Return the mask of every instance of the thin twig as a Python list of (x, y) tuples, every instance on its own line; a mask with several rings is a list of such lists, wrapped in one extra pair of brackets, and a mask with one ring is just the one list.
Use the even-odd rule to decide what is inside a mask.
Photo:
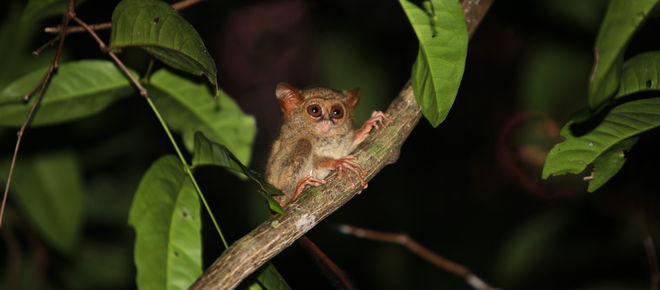
[[(171, 4), (173, 5), (170, 6), (176, 10), (181, 10), (203, 1), (204, 0), (184, 0), (182, 1)], [(87, 24), (93, 31), (106, 30), (110, 29), (112, 26), (112, 22), (104, 22), (106, 23), (91, 24)], [(44, 28), (44, 32), (53, 34), (60, 33), (62, 29), (61, 25), (53, 27), (48, 27)], [(85, 27), (79, 26), (74, 26), (69, 28), (68, 26), (67, 33), (76, 33), (88, 31)]]
[(72, 19), (76, 22), (92, 36), (96, 41), (99, 45), (101, 51), (106, 52), (113, 60), (136, 87), (138, 90), (140, 95), (146, 98), (148, 98), (147, 90), (143, 87), (139, 81), (133, 76), (123, 62), (118, 58), (114, 52), (108, 50), (106, 44), (90, 26), (85, 22), (76, 16)]
[(176, 10), (181, 10), (198, 3), (204, 0), (184, 0), (182, 1), (171, 4), (173, 5), (170, 6)]
[(337, 228), (341, 233), (367, 239), (398, 244), (407, 248), (415, 254), (431, 263), (445, 270), (463, 278), (469, 285), (478, 290), (492, 290), (496, 289), (486, 283), (472, 272), (466, 267), (436, 254), (427, 248), (423, 246), (406, 234), (400, 233), (393, 233), (376, 231), (348, 225), (341, 225)]
[(49, 47), (53, 45), (60, 39), (61, 35), (62, 34), (58, 34), (57, 36), (53, 38), (43, 45), (37, 49), (32, 52), (32, 55), (35, 56), (39, 56), (42, 51)]
[(3, 217), (14, 171), (22, 139), (26, 130), (30, 123), (35, 112), (43, 97), (44, 93), (53, 73), (57, 69), (62, 54), (64, 41), (67, 34), (67, 30), (70, 20), (75, 15), (74, 8), (74, 0), (69, 0), (68, 12), (64, 14), (63, 19), (62, 30), (59, 37), (59, 41), (56, 53), (46, 73), (39, 83), (24, 96), (24, 99), (27, 100), (40, 84), (40, 88), (34, 100), (22, 125), (17, 133), (17, 139), (10, 165), (2, 201), (0, 208), (0, 228), (2, 225)]
[(650, 290), (658, 290), (660, 282), (660, 271), (658, 268), (657, 258), (653, 238), (648, 234), (644, 240), (644, 245), (649, 265), (650, 279)]
[(351, 290), (357, 289), (351, 281), (343, 271), (313, 242), (306, 236), (303, 236), (297, 241), (307, 249), (322, 266), (323, 270), (328, 271), (327, 275), (331, 275), (331, 278), (336, 278), (340, 284), (341, 282), (342, 289)]

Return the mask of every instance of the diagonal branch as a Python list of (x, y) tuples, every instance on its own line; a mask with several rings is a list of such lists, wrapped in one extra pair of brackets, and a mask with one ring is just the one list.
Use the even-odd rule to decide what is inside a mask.
[(469, 285), (478, 290), (497, 290), (486, 283), (467, 268), (467, 267), (447, 259), (433, 252), (416, 241), (406, 234), (402, 233), (393, 233), (376, 231), (349, 225), (340, 225), (338, 229), (341, 233), (361, 238), (398, 244), (408, 249), (415, 254), (438, 267), (463, 278)]
[(14, 152), (11, 159), (1, 204), (0, 205), (0, 228), (2, 225), (3, 217), (12, 181), (14, 170), (16, 166), (17, 159), (23, 137), (32, 120), (33, 117), (43, 97), (46, 89), (53, 74), (57, 69), (62, 54), (64, 41), (68, 32), (69, 22), (75, 14), (74, 9), (74, 0), (69, 0), (67, 12), (63, 15), (62, 26), (63, 28), (57, 37), (48, 42), (49, 46), (58, 41), (58, 46), (54, 57), (44, 75), (36, 85), (23, 96), (23, 100), (28, 101), (30, 97), (35, 91), (39, 90), (17, 134), (17, 140), (15, 144)]
[[(305, 190), (301, 196), (285, 208), (285, 214), (272, 217), (230, 246), (189, 289), (233, 289), (247, 276), (290, 245), (319, 222), (338, 209), (361, 191), (362, 186), (348, 185), (342, 180), (337, 178), (336, 174), (330, 174), (325, 185)], [(422, 116), (420, 108), (415, 99), (409, 82), (390, 105), (387, 112), (394, 121), (391, 125), (378, 131), (367, 139), (354, 153), (359, 163), (368, 173), (366, 181), (371, 180), (384, 166), (396, 162), (402, 145)], [(463, 4), (468, 30), (472, 34), (494, 0), (485, 0), (479, 1), (465, 0)]]

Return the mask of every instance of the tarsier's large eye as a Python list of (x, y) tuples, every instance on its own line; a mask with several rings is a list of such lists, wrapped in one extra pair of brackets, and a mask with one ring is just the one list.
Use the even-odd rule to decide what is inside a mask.
[(321, 116), (322, 114), (322, 110), (319, 104), (312, 104), (307, 107), (307, 113), (311, 116), (315, 118), (317, 118)]
[(341, 119), (344, 115), (344, 111), (342, 107), (338, 105), (334, 105), (331, 109), (332, 118), (337, 119)]

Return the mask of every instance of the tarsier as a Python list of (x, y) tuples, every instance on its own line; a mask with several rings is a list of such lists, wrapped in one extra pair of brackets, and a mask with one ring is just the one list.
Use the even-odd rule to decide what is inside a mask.
[(364, 187), (365, 170), (355, 162), (356, 157), (349, 154), (368, 137), (371, 130), (387, 126), (391, 121), (388, 115), (379, 111), (374, 111), (371, 116), (360, 129), (354, 131), (352, 123), (356, 106), (359, 102), (358, 89), (339, 92), (331, 89), (320, 87), (300, 90), (286, 83), (279, 83), (276, 88), (276, 95), (283, 113), (283, 122), (279, 136), (273, 145), (267, 165), (265, 177), (267, 181), (284, 192), (284, 196), (276, 196), (275, 199), (283, 206), (296, 199), (307, 185), (316, 186), (326, 183), (324, 179), (332, 170), (338, 171), (340, 177), (346, 173), (351, 183), (355, 183), (353, 177)]

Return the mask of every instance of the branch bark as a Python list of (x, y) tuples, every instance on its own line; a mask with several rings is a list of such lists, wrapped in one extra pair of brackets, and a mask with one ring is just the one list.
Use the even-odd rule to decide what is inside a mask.
[[(273, 257), (289, 246), (319, 222), (338, 209), (361, 191), (363, 187), (350, 184), (333, 173), (326, 178), (327, 184), (305, 190), (299, 198), (285, 207), (285, 214), (273, 216), (246, 235), (232, 244), (227, 250), (223, 252), (198, 280), (189, 289), (233, 289), (245, 278)], [(421, 109), (415, 99), (410, 82), (408, 82), (386, 110), (394, 122), (389, 126), (376, 132), (358, 147), (354, 153), (358, 162), (368, 173), (366, 181), (370, 180), (387, 165), (396, 162), (402, 145), (422, 116)], [(463, 6), (470, 37), (494, 0), (464, 0)]]

